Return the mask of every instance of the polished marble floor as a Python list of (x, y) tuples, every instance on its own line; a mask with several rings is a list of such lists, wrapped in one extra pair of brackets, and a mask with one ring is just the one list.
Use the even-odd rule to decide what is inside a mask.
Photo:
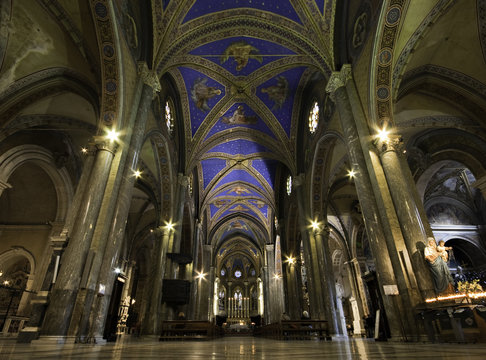
[(7, 359), (160, 359), (236, 359), (240, 360), (261, 359), (420, 359), (486, 359), (486, 344), (431, 344), (376, 342), (365, 339), (349, 339), (335, 340), (331, 342), (319, 341), (279, 341), (248, 337), (231, 337), (208, 341), (163, 342), (153, 341), (147, 341), (126, 337), (115, 343), (110, 343), (103, 345), (44, 345), (18, 344), (11, 340), (0, 339), (0, 360)]

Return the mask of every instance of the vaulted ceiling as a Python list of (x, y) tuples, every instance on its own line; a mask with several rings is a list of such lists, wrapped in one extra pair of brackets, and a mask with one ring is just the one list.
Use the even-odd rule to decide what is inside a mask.
[(186, 173), (191, 173), (196, 167), (199, 180), (200, 209), (208, 221), (208, 231), (220, 229), (213, 233), (215, 238), (227, 238), (237, 232), (257, 242), (269, 239), (276, 205), (275, 190), (281, 180), (280, 174), (295, 173), (296, 136), (303, 90), (312, 75), (317, 72), (329, 74), (332, 64), (332, 44), (333, 1), (248, 0), (218, 1), (164, 1), (161, 10), (165, 21), (157, 28), (158, 46), (155, 50), (155, 67), (159, 72), (171, 74), (181, 94), (184, 122)]

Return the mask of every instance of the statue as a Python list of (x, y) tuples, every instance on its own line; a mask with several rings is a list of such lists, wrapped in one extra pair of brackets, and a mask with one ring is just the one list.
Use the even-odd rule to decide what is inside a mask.
[(453, 280), (447, 264), (441, 256), (437, 248), (436, 240), (432, 237), (429, 237), (427, 245), (424, 250), (424, 254), (425, 258), (428, 262), (430, 267), (433, 279), (435, 292), (438, 294), (442, 293), (447, 290), (452, 290)]

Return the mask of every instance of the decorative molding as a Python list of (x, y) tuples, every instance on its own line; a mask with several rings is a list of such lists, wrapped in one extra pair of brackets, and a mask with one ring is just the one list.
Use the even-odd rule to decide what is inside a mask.
[(345, 87), (348, 81), (352, 79), (352, 70), (350, 64), (344, 64), (342, 67), (340, 72), (333, 72), (326, 86), (325, 91), (330, 94), (331, 99), (335, 102), (335, 91), (341, 87)]
[(161, 91), (161, 85), (158, 76), (156, 72), (152, 70), (149, 70), (146, 62), (138, 62), (137, 66), (139, 75), (145, 84), (149, 86), (153, 89), (153, 98), (155, 98), (156, 94)]
[(101, 114), (101, 119), (102, 125), (110, 127), (116, 127), (116, 122), (118, 114), (119, 92), (119, 69), (117, 48), (115, 38), (115, 32), (111, 14), (113, 4), (108, 0), (91, 0), (90, 3), (100, 51), (102, 79), (102, 91)]

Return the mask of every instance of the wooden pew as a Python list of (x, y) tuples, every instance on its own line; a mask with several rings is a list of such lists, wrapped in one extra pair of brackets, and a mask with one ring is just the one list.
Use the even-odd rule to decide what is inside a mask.
[(208, 340), (221, 335), (220, 329), (213, 323), (208, 321), (186, 320), (171, 320), (162, 322), (162, 332), (159, 338), (160, 341), (180, 340)]
[(262, 327), (255, 333), (256, 335), (278, 340), (310, 340), (314, 339), (325, 340), (331, 340), (331, 337), (329, 333), (328, 322), (323, 320), (283, 320), (278, 323), (269, 324)]

